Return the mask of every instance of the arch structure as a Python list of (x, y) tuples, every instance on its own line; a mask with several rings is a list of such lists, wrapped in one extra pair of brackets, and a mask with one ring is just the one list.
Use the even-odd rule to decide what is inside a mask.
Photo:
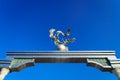
[(87, 63), (88, 66), (91, 66), (97, 68), (102, 71), (105, 72), (111, 72), (117, 75), (118, 76), (118, 80), (120, 80), (120, 59), (117, 59), (115, 55), (115, 51), (37, 51), (27, 52), (23, 51), (25, 52), (7, 52), (7, 58), (3, 60), (0, 60), (0, 80), (3, 80), (6, 75), (10, 72), (19, 71), (24, 68), (31, 66), (34, 66), (35, 63)]

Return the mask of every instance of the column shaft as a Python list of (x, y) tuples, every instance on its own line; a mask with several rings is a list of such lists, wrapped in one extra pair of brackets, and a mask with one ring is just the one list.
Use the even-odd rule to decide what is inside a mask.
[(0, 72), (0, 80), (4, 80), (5, 76), (11, 71), (7, 68), (2, 68)]
[(118, 80), (120, 80), (120, 68), (115, 68), (113, 71), (113, 72), (118, 78)]

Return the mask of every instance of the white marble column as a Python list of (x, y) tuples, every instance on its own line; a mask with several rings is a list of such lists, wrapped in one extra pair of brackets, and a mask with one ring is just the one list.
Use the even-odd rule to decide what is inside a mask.
[(4, 80), (5, 76), (11, 71), (7, 68), (2, 68), (0, 72), (0, 80)]
[(113, 71), (113, 72), (118, 78), (118, 80), (120, 80), (120, 68), (115, 68)]

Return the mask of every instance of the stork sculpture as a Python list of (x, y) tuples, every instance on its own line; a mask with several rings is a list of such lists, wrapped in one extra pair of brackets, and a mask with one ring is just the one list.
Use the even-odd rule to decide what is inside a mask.
[[(68, 29), (66, 33), (64, 33), (61, 31), (57, 31), (55, 29), (50, 29), (49, 31), (50, 35), (49, 35), (51, 39), (52, 37), (52, 41), (53, 40), (55, 45), (56, 45), (58, 50), (64, 51), (68, 51), (68, 47), (66, 45), (75, 41), (75, 38), (66, 38), (70, 35), (70, 31), (72, 30)], [(62, 40), (60, 40), (59, 35), (62, 35)], [(55, 32), (55, 30), (56, 31), (56, 35)], [(64, 39), (65, 38), (67, 39)]]

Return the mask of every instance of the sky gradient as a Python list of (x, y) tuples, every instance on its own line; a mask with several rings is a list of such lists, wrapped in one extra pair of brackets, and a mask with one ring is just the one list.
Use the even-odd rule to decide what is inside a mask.
[[(41, 51), (56, 50), (52, 40), (49, 37), (49, 30), (50, 28), (54, 28), (57, 30), (61, 30), (65, 32), (69, 27), (71, 30), (71, 37), (75, 37), (76, 41), (73, 43), (68, 45), (70, 50), (114, 50), (116, 51), (116, 55), (119, 59), (120, 57), (120, 5), (120, 1), (118, 0), (0, 0), (0, 59), (4, 59), (7, 51)], [(45, 63), (38, 63), (40, 64), (36, 64), (36, 66), (27, 68), (24, 69), (19, 72), (13, 72), (8, 75), (5, 79), (6, 80), (39, 80), (117, 80), (116, 76), (108, 72), (104, 72), (104, 73), (97, 69), (92, 67), (87, 67), (86, 64), (82, 63), (73, 64), (63, 63), (57, 63), (53, 64)]]

